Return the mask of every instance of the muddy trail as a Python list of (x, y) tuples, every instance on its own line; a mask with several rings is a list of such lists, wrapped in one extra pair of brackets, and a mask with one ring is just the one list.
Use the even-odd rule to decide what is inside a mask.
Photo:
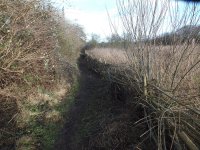
[(54, 149), (65, 150), (120, 150), (145, 149), (153, 146), (139, 137), (145, 132), (145, 126), (143, 125), (137, 126), (133, 123), (141, 117), (141, 109), (135, 105), (131, 105), (121, 100), (116, 99), (113, 95), (113, 90), (112, 83), (106, 81), (92, 71), (87, 68), (87, 62), (83, 58), (79, 58), (79, 62), (80, 76), (79, 81), (80, 85), (79, 90), (75, 98), (75, 102), (66, 118), (66, 122), (63, 128), (55, 145)]

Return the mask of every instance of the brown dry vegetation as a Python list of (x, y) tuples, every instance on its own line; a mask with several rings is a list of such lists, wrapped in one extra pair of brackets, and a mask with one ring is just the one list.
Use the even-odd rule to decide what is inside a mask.
[[(84, 34), (81, 28), (66, 22), (60, 10), (56, 10), (49, 1), (21, 0), (0, 0), (0, 119), (0, 149), (10, 149), (15, 148), (22, 149), (26, 149), (24, 146), (34, 149), (38, 146), (39, 147), (43, 146), (38, 139), (45, 134), (50, 134), (48, 130), (44, 133), (44, 130), (42, 126), (38, 129), (37, 121), (40, 124), (53, 124), (62, 121), (62, 115), (55, 108), (61, 104), (66, 93), (70, 91), (73, 81), (74, 68), (73, 65), (78, 55), (78, 51), (84, 42)], [(50, 142), (45, 145), (51, 145), (53, 139), (47, 139), (49, 138), (54, 138), (50, 136), (43, 139), (43, 142)], [(53, 129), (49, 127), (49, 131)], [(16, 138), (18, 142), (16, 146)]]
[[(152, 80), (147, 81), (146, 97), (144, 97), (144, 83), (137, 76), (140, 68), (138, 68), (139, 64), (135, 64), (132, 49), (127, 51), (112, 49), (95, 49), (86, 51), (87, 59), (90, 60), (92, 59), (93, 65), (89, 65), (94, 71), (102, 73), (107, 79), (120, 84), (121, 86), (134, 92), (140, 93), (138, 99), (131, 99), (143, 105), (145, 112), (144, 118), (140, 118), (137, 122), (137, 124), (148, 124), (150, 129), (143, 134), (156, 134), (149, 137), (151, 138), (155, 138), (154, 140), (161, 143), (163, 139), (156, 139), (157, 136), (165, 137), (167, 141), (170, 136), (173, 140), (165, 145), (168, 147), (172, 143), (177, 149), (177, 145), (185, 149), (185, 144), (191, 149), (191, 144), (193, 148), (199, 146), (199, 110), (200, 106), (199, 91), (200, 86), (199, 79), (200, 70), (199, 67), (199, 45), (194, 45), (182, 44), (184, 45), (168, 46), (157, 46), (151, 47), (153, 52), (151, 54), (152, 59), (151, 62), (153, 64), (151, 70)], [(173, 70), (175, 70), (179, 61), (181, 61), (175, 76)], [(174, 84), (172, 89), (172, 79)], [(185, 50), (184, 54), (181, 53)], [(186, 47), (188, 48), (186, 53)], [(152, 130), (152, 133), (149, 131)]]
[[(125, 71), (125, 75), (128, 80), (125, 84), (137, 88), (137, 92), (141, 94), (140, 101), (144, 107), (144, 118), (139, 121), (140, 122), (146, 123), (149, 129), (145, 134), (148, 134), (150, 138), (154, 140), (157, 145), (158, 149), (198, 149), (200, 142), (198, 137), (200, 133), (199, 118), (200, 113), (199, 100), (199, 86), (200, 60), (199, 45), (194, 42), (198, 43), (198, 37), (195, 36), (200, 32), (198, 28), (199, 24), (199, 6), (195, 3), (188, 5), (181, 5), (178, 1), (172, 2), (168, 0), (163, 0), (160, 4), (158, 0), (151, 1), (134, 0), (130, 1), (118, 0), (118, 8), (125, 30), (128, 35), (127, 40), (131, 42), (128, 46), (127, 53), (129, 60), (130, 71)], [(151, 40), (159, 36), (160, 32), (166, 29), (165, 24), (168, 24), (167, 28), (172, 32), (171, 37), (167, 47), (162, 45), (162, 39), (160, 44), (155, 40)], [(181, 36), (177, 36), (179, 29), (184, 29), (184, 27), (189, 28), (187, 31), (183, 30)], [(135, 18), (137, 18), (137, 23), (133, 22)], [(192, 27), (197, 27), (196, 29)]]
[[(196, 26), (198, 26), (200, 16), (198, 14), (199, 7), (196, 5), (186, 5), (183, 14), (179, 9), (179, 5), (176, 1), (176, 6), (172, 6), (169, 0), (163, 0), (163, 3), (159, 4), (157, 0), (153, 1), (131, 0), (133, 1), (119, 0), (117, 3), (120, 17), (124, 26), (124, 32), (128, 35), (125, 40), (128, 41), (125, 50), (105, 49), (97, 49), (86, 51), (89, 60), (92, 59), (95, 65), (91, 64), (91, 67), (96, 71), (101, 73), (113, 82), (117, 82), (122, 86), (132, 90), (140, 95), (137, 100), (133, 98), (133, 101), (137, 101), (144, 109), (144, 116), (136, 123), (141, 124), (147, 124), (148, 130), (142, 135), (148, 135), (150, 139), (153, 139), (158, 149), (198, 149), (200, 145), (199, 137), (200, 133), (199, 119), (200, 115), (200, 97), (199, 92), (200, 84), (199, 79), (200, 69), (200, 55), (199, 51), (200, 47), (197, 40), (194, 42), (195, 37), (191, 29), (183, 38), (182, 36), (178, 37), (174, 34), (180, 28), (189, 24)], [(162, 43), (165, 39), (160, 38), (161, 44), (156, 39), (165, 22), (165, 18), (168, 14), (171, 18), (169, 25), (172, 31), (170, 42), (164, 46)], [(137, 18), (137, 22), (133, 19)]]
[[(94, 78), (90, 73), (84, 80), (92, 80), (86, 86), (88, 95), (81, 91), (83, 101), (90, 95), (90, 110), (85, 106), (85, 113), (80, 113), (84, 118), (80, 120), (82, 126), (75, 125), (81, 132), (72, 133), (79, 137), (82, 133), (86, 133), (85, 137), (90, 143), (84, 147), (93, 149), (102, 147), (107, 149), (115, 147), (123, 149), (128, 148), (125, 146), (133, 146), (139, 149), (138, 144), (146, 148), (141, 137), (152, 140), (158, 149), (198, 149), (200, 146), (200, 121), (199, 123), (200, 113), (199, 93), (200, 85), (200, 54), (199, 52), (200, 46), (191, 42), (194, 37), (189, 33), (185, 40), (177, 38), (172, 34), (172, 40), (165, 46), (155, 41), (159, 30), (162, 26), (162, 22), (168, 13), (166, 8), (171, 8), (168, 0), (164, 0), (163, 6), (157, 6), (158, 0), (153, 1), (133, 0), (131, 1), (119, 0), (117, 4), (120, 16), (127, 34), (125, 50), (113, 49), (96, 49), (85, 51), (86, 59), (88, 67), (101, 74), (109, 81), (108, 87), (99, 79)], [(59, 125), (63, 124), (63, 117), (61, 113), (66, 111), (64, 97), (71, 89), (73, 81), (73, 66), (79, 54), (79, 50), (84, 42), (85, 36), (82, 30), (79, 26), (73, 25), (64, 19), (63, 12), (52, 7), (50, 1), (20, 0), (0, 0), (0, 105), (0, 149), (52, 149), (58, 129)], [(193, 25), (198, 24), (199, 19), (197, 6), (187, 7), (183, 15), (179, 14), (178, 4), (171, 13), (171, 25), (173, 31), (177, 31), (178, 28), (187, 25), (189, 21)], [(97, 80), (100, 85), (103, 84), (97, 92), (93, 86)], [(115, 108), (115, 102), (111, 101), (105, 104), (105, 100), (119, 100), (119, 107)], [(96, 128), (94, 121), (101, 125), (101, 132), (96, 133)], [(110, 84), (114, 85), (109, 96), (108, 92)], [(142, 127), (138, 135), (132, 138), (133, 134)], [(91, 124), (92, 128), (94, 137), (88, 132)], [(103, 110), (104, 112), (99, 114), (100, 119), (95, 116), (94, 109), (97, 114)], [(96, 106), (93, 102), (94, 97), (96, 101)], [(91, 90), (88, 88), (92, 88), (93, 94), (90, 94)], [(106, 113), (109, 110), (115, 113)], [(137, 18), (137, 24), (133, 18)], [(123, 113), (125, 107), (127, 112)], [(76, 141), (72, 141), (73, 142), (76, 147)], [(72, 90), (76, 91), (77, 86)], [(134, 138), (139, 139), (133, 142)], [(120, 107), (123, 102), (124, 107)], [(104, 120), (106, 116), (109, 120)], [(161, 8), (165, 8), (161, 12)]]
[(119, 49), (103, 48), (95, 48), (91, 50), (88, 50), (84, 53), (87, 53), (85, 54), (91, 57), (100, 60), (98, 61), (106, 64), (110, 64), (114, 65), (114, 64), (118, 65), (122, 64), (126, 64), (128, 61), (126, 54), (126, 52)]

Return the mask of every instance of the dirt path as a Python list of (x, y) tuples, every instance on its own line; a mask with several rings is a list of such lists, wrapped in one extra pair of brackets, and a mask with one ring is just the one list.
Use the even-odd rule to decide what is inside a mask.
[(141, 125), (136, 127), (132, 124), (139, 119), (140, 112), (135, 105), (130, 105), (123, 102), (115, 99), (112, 94), (111, 88), (111, 84), (104, 80), (103, 80), (97, 75), (87, 69), (87, 65), (84, 59), (80, 59), (79, 63), (80, 73), (80, 88), (78, 93), (75, 99), (75, 103), (68, 116), (66, 119), (66, 123), (55, 146), (55, 150), (115, 150), (113, 149), (121, 150), (142, 148), (143, 150), (144, 147), (140, 145), (141, 141), (142, 141), (139, 136), (144, 132), (145, 127)]
[(102, 90), (108, 84), (104, 84), (100, 78), (96, 75), (94, 75), (91, 71), (87, 70), (85, 62), (82, 59), (79, 63), (80, 73), (80, 88), (78, 93), (75, 99), (75, 104), (69, 114), (69, 118), (68, 118), (62, 133), (56, 145), (55, 149), (64, 150), (73, 150), (79, 145), (74, 145), (77, 144), (84, 144), (82, 140), (83, 139), (76, 139), (78, 135), (77, 136), (77, 132), (80, 132), (78, 128), (82, 123), (84, 115), (86, 112), (92, 100), (99, 99), (100, 95), (102, 94), (100, 90)]

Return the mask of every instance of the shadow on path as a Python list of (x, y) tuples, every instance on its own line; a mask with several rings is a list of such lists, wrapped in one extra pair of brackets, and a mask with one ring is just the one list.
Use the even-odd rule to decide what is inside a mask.
[(142, 125), (135, 127), (134, 122), (140, 119), (141, 115), (141, 109), (134, 105), (130, 105), (124, 102), (114, 99), (112, 91), (111, 84), (106, 81), (102, 79), (95, 73), (87, 69), (87, 62), (82, 58), (79, 59), (80, 79), (79, 78), (80, 87), (77, 95), (75, 98), (75, 103), (71, 110), (67, 116), (65, 125), (58, 140), (56, 141), (55, 150), (114, 150), (114, 149), (118, 150), (149, 149), (148, 143), (145, 147), (141, 144), (143, 141), (139, 136), (145, 132), (145, 127), (146, 126)]
[[(83, 134), (88, 134), (87, 131), (79, 131), (83, 129), (79, 129), (84, 125), (84, 121), (87, 125), (87, 118), (85, 118), (89, 110), (90, 109), (94, 109), (92, 105), (98, 105), (98, 106), (100, 111), (101, 107), (101, 104), (100, 104), (102, 100), (109, 99), (109, 93), (105, 94), (107, 92), (109, 92), (108, 86), (110, 86), (106, 82), (100, 79), (100, 77), (87, 69), (85, 60), (80, 58), (79, 61), (80, 76), (79, 81), (80, 87), (77, 95), (75, 98), (75, 103), (73, 107), (69, 113), (66, 123), (58, 141), (56, 143), (55, 149), (64, 150), (74, 150), (78, 148), (84, 147), (85, 143), (87, 146), (87, 137), (84, 138), (85, 135)], [(88, 117), (94, 117), (94, 114), (88, 114)], [(95, 103), (96, 100), (100, 100), (98, 104)], [(94, 112), (97, 113), (99, 112)]]

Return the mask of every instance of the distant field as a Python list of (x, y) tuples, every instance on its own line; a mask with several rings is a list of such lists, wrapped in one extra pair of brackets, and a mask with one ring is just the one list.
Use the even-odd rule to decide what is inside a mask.
[[(97, 59), (101, 62), (109, 64), (125, 64), (129, 62), (133, 56), (132, 55), (132, 50), (125, 50), (113, 48), (94, 48), (94, 49), (86, 51), (86, 55), (87, 55), (93, 58)], [(151, 48), (153, 56), (152, 56), (154, 60), (162, 59), (163, 57), (166, 59), (170, 57), (173, 53), (173, 49), (172, 46), (156, 46), (152, 48)], [(196, 56), (200, 54), (200, 45), (190, 46), (190, 47), (191, 50), (190, 51), (194, 57), (195, 54)], [(177, 53), (174, 53), (175, 54), (173, 57), (177, 57), (176, 55), (178, 55), (180, 52), (178, 50), (182, 50), (186, 47), (183, 45), (177, 45), (174, 49), (175, 52), (177, 50)]]
[[(193, 92), (193, 96), (195, 90), (199, 88), (200, 78), (199, 73), (200, 75), (200, 45), (182, 45), (168, 46), (155, 46), (147, 47), (147, 49), (142, 55), (136, 46), (132, 49), (126, 50), (115, 49), (111, 48), (97, 48), (90, 50), (86, 51), (86, 55), (93, 58), (102, 63), (106, 64), (110, 64), (114, 66), (125, 66), (129, 68), (134, 72), (142, 76), (140, 71), (144, 69), (144, 71), (148, 65), (149, 69), (149, 79), (157, 80), (158, 85), (165, 89), (174, 88), (179, 85), (179, 92), (184, 93), (181, 88), (185, 89), (184, 87), (188, 86)], [(149, 52), (149, 60), (146, 59), (147, 55), (146, 51), (150, 51)], [(189, 89), (185, 92), (189, 93)], [(171, 85), (168, 84), (171, 83)]]
[(126, 64), (128, 62), (128, 58), (125, 51), (119, 49), (103, 48), (97, 48), (90, 50), (86, 51), (86, 55), (87, 55), (93, 58), (98, 60), (98, 61), (103, 63), (116, 65), (116, 64), (120, 65), (118, 64)]

